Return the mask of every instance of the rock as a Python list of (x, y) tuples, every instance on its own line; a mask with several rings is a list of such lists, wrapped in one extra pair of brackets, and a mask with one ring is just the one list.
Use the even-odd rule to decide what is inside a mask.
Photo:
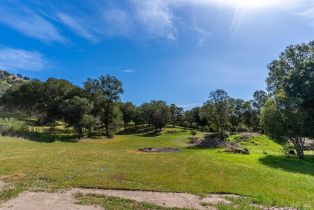
[(239, 154), (243, 154), (247, 155), (249, 154), (249, 150), (246, 148), (235, 147), (231, 147), (226, 150), (225, 151), (225, 152)]
[(139, 151), (144, 152), (152, 153), (156, 152), (154, 153), (163, 152), (177, 152), (180, 150), (177, 148), (140, 148)]

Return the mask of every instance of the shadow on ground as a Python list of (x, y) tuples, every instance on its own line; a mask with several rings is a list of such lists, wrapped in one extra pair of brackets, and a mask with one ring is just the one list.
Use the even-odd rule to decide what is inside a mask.
[(160, 135), (160, 133), (155, 131), (155, 130), (150, 127), (132, 127), (125, 129), (117, 133), (119, 135), (135, 135), (141, 137), (155, 137)]
[(314, 176), (314, 155), (309, 155), (305, 156), (305, 160), (299, 160), (296, 156), (292, 157), (282, 156), (277, 156), (269, 155), (259, 159), (260, 162), (265, 165), (273, 168), (280, 169), (291, 172), (305, 174), (309, 175)]
[(129, 127), (131, 128), (127, 128), (117, 133), (119, 135), (130, 135), (141, 134), (149, 132), (153, 131), (152, 130), (152, 129), (148, 127)]

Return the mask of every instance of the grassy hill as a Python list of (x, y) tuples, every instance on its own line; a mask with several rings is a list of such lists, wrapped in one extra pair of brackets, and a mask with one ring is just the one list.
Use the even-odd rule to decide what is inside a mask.
[[(188, 144), (191, 131), (180, 128), (168, 128), (163, 134), (155, 136), (141, 131), (119, 134), (113, 140), (101, 139), (89, 139), (82, 141), (69, 141), (65, 138), (55, 136), (55, 141), (47, 141), (44, 134), (41, 139), (21, 140), (21, 138), (5, 137), (0, 137), (0, 177), (15, 185), (10, 191), (0, 192), (0, 200), (13, 196), (18, 192), (30, 188), (46, 190), (74, 187), (143, 190), (174, 192), (187, 192), (199, 195), (203, 195), (207, 193), (232, 193), (252, 198), (255, 203), (272, 206), (289, 206), (304, 209), (314, 209), (314, 169), (313, 152), (307, 152), (307, 161), (300, 161), (295, 157), (286, 157), (281, 153), (282, 146), (262, 135), (245, 142), (245, 146), (250, 150), (250, 155), (231, 154), (224, 152), (224, 149), (207, 149), (194, 147)], [(169, 147), (179, 148), (181, 152), (169, 153), (142, 153), (137, 150), (144, 147), (161, 148)], [(74, 135), (61, 126), (58, 131), (58, 135)], [(38, 132), (55, 132), (51, 129), (38, 127)], [(199, 132), (198, 136), (205, 135)]]
[(19, 74), (15, 75), (3, 70), (0, 70), (0, 96), (4, 94), (3, 93), (11, 87), (14, 86), (21, 84), (30, 80), (28, 77), (23, 77), (23, 76)]

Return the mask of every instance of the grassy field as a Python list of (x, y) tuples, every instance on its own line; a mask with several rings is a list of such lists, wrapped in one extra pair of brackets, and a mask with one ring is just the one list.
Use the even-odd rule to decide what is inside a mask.
[[(253, 137), (249, 143), (244, 143), (251, 153), (250, 155), (241, 155), (224, 153), (222, 149), (204, 149), (188, 146), (190, 131), (178, 128), (173, 130), (169, 128), (161, 135), (156, 136), (148, 133), (119, 134), (113, 140), (99, 139), (90, 139), (78, 142), (72, 141), (66, 141), (62, 138), (53, 141), (25, 140), (21, 138), (5, 137), (0, 137), (0, 178), (13, 184), (15, 187), (0, 193), (0, 199), (4, 200), (28, 188), (40, 190), (52, 190), (73, 187), (145, 190), (179, 192), (187, 192), (202, 195), (213, 192), (218, 193), (232, 193), (250, 197), (257, 203), (265, 205), (289, 206), (307, 209), (314, 209), (314, 160), (311, 153), (307, 152), (307, 161), (300, 161), (295, 158), (283, 157), (281, 150), (281, 146), (265, 136)], [(170, 147), (181, 148), (180, 152), (172, 153), (158, 153), (150, 154), (138, 152), (138, 149), (145, 147)]]

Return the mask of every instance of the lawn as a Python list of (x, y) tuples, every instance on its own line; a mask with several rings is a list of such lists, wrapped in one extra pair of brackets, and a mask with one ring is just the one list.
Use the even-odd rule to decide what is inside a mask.
[[(300, 161), (295, 158), (282, 157), (281, 145), (274, 142), (265, 136), (255, 137), (248, 143), (244, 143), (252, 154), (248, 155), (227, 154), (221, 149), (201, 149), (190, 147), (187, 143), (191, 131), (180, 129), (171, 129), (161, 135), (156, 136), (143, 133), (117, 135), (113, 140), (101, 139), (90, 139), (78, 142), (58, 141), (45, 142), (26, 140), (20, 138), (6, 137), (0, 137), (0, 175), (2, 179), (14, 184), (14, 188), (0, 193), (0, 199), (4, 200), (27, 188), (42, 190), (52, 190), (73, 187), (144, 190), (179, 192), (187, 192), (202, 195), (213, 192), (218, 193), (231, 193), (251, 197), (255, 202), (265, 205), (289, 206), (307, 209), (314, 209), (314, 160), (308, 151), (307, 161)], [(181, 148), (180, 152), (172, 153), (156, 153), (150, 154), (138, 152), (138, 149), (145, 147), (172, 147)]]

